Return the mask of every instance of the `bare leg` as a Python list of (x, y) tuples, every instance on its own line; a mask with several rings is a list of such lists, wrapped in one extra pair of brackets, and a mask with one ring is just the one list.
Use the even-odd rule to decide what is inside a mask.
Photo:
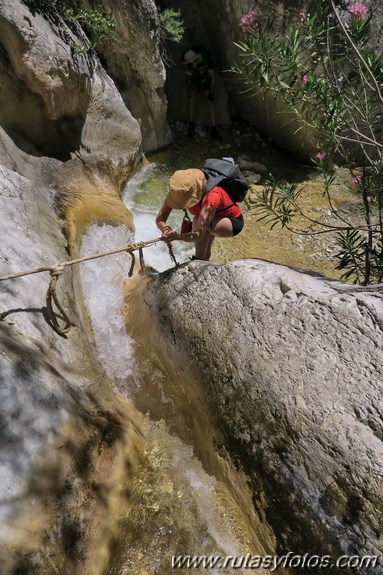
[(203, 92), (203, 94), (208, 106), (209, 117), (212, 128), (216, 125), (215, 106), (215, 102), (216, 101), (209, 99), (209, 90)]
[(189, 86), (187, 90), (187, 95), (188, 101), (187, 99), (188, 107), (188, 118), (189, 122), (194, 122), (195, 101), (196, 92), (196, 88), (193, 86)]
[(209, 92), (204, 92), (204, 94), (208, 107), (209, 116), (210, 120), (210, 134), (213, 138), (218, 140), (222, 140), (222, 136), (216, 126), (216, 112), (215, 103), (214, 99), (209, 98)]
[(195, 258), (202, 260), (209, 261), (211, 254), (211, 247), (214, 240), (216, 236), (212, 236), (208, 231), (195, 243)]
[[(233, 237), (233, 229), (231, 221), (227, 218), (218, 218), (213, 220), (210, 227), (206, 232), (199, 240), (195, 242), (195, 258), (207, 261), (209, 261), (211, 256), (211, 248), (214, 241), (215, 237)], [(197, 218), (195, 218), (192, 223), (195, 224)]]
[(209, 229), (209, 233), (217, 237), (233, 237), (233, 228), (232, 223), (229, 218), (218, 218), (213, 220)]

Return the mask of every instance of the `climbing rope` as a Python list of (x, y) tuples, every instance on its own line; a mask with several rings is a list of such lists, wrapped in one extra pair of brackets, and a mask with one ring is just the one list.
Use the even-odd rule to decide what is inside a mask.
[[(68, 332), (71, 326), (71, 322), (69, 317), (63, 308), (58, 299), (56, 291), (56, 286), (58, 279), (64, 270), (64, 266), (58, 265), (54, 270), (50, 271), (51, 279), (47, 290), (46, 297), (46, 302), (48, 313), (52, 328), (61, 335), (63, 335)], [(57, 317), (53, 309), (52, 300), (61, 314), (65, 323), (66, 324), (61, 328), (57, 320)]]
[[(59, 301), (56, 291), (57, 281), (63, 272), (65, 267), (114, 254), (125, 252), (129, 253), (131, 257), (131, 265), (128, 274), (129, 278), (132, 276), (136, 260), (134, 252), (138, 250), (141, 272), (145, 274), (145, 264), (143, 254), (143, 249), (161, 241), (161, 237), (149, 241), (129, 244), (125, 247), (93, 255), (58, 263), (54, 266), (42, 267), (3, 276), (0, 276), (0, 282), (46, 271), (49, 271), (51, 277), (46, 295), (46, 304), (51, 327), (60, 335), (64, 335), (69, 331), (72, 324), (68, 315)], [(175, 266), (179, 266), (176, 259), (171, 245), (168, 243), (169, 254), (171, 259)], [(64, 325), (60, 326), (55, 312), (53, 308), (53, 302), (59, 311)]]

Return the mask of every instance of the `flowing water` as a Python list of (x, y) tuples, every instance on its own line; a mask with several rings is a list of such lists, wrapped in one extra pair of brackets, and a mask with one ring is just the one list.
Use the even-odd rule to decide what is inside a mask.
[[(120, 528), (120, 541), (110, 575), (170, 574), (176, 571), (171, 565), (172, 555), (197, 555), (245, 557), (249, 553), (257, 555), (266, 553), (259, 536), (266, 542), (267, 533), (257, 533), (256, 520), (245, 480), (224, 455), (214, 452), (213, 431), (206, 418), (202, 399), (188, 381), (187, 374), (181, 382), (166, 359), (166, 354), (161, 355), (150, 347), (150, 321), (146, 320), (139, 300), (140, 290), (147, 279), (137, 274), (127, 280), (131, 256), (123, 253), (84, 263), (80, 270), (82, 286), (93, 331), (98, 358), (113, 382), (116, 392), (128, 399), (144, 414), (145, 447), (133, 481), (128, 487), (130, 492), (130, 507)], [(126, 228), (107, 225), (92, 225), (84, 236), (80, 252), (81, 257), (94, 253), (96, 245), (106, 251), (121, 247), (132, 241), (152, 239), (159, 235), (154, 222), (155, 215), (166, 191), (168, 177), (178, 166), (173, 162), (149, 161), (139, 173), (131, 179), (124, 193), (124, 201), (133, 214), (136, 232), (134, 237)], [(159, 272), (172, 266), (166, 246), (162, 243), (145, 249), (145, 263)], [(174, 250), (179, 262), (186, 261), (192, 253), (191, 247), (180, 244)], [(203, 568), (204, 573), (215, 574), (221, 572), (217, 567)], [(225, 569), (225, 573), (246, 573), (237, 567)], [(201, 569), (190, 568), (189, 573), (200, 573)], [(177, 227), (177, 216), (173, 216), (173, 226)]]
[[(169, 383), (166, 364), (160, 369), (148, 354), (143, 353), (136, 341), (128, 335), (125, 328), (124, 313), (134, 314), (134, 310), (128, 310), (123, 288), (131, 258), (126, 254), (118, 254), (104, 259), (102, 264), (97, 259), (82, 265), (81, 278), (99, 359), (115, 385), (116, 391), (140, 407), (151, 410), (145, 413), (144, 433), (146, 448), (130, 489), (131, 506), (121, 529), (121, 537), (124, 543), (121, 555), (110, 572), (117, 575), (149, 573), (174, 573), (171, 564), (171, 555), (197, 555), (244, 556), (248, 553), (259, 554), (263, 550), (252, 529), (249, 519), (230, 492), (224, 481), (206, 471), (196, 453), (204, 449), (203, 445), (193, 446), (191, 439), (193, 432), (183, 416), (185, 405), (177, 406), (177, 394), (168, 397), (175, 380)], [(82, 243), (81, 257), (94, 251), (94, 245), (102, 245), (105, 250), (121, 247), (132, 239), (124, 229), (107, 225), (90, 227)], [(166, 251), (162, 263), (160, 253), (152, 253), (152, 263), (168, 266)], [(206, 573), (217, 573), (214, 569), (204, 569)], [(216, 467), (216, 462), (210, 462), (211, 467)], [(133, 283), (141, 278), (132, 278)], [(160, 414), (166, 414), (166, 421)], [(190, 573), (198, 572), (189, 568)], [(204, 460), (211, 455), (205, 454)]]

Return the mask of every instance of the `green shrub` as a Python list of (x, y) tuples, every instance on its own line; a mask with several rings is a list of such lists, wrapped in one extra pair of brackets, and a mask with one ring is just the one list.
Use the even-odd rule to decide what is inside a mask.
[(168, 8), (160, 12), (160, 17), (161, 35), (163, 39), (170, 40), (178, 43), (182, 40), (184, 32), (185, 27), (181, 15), (181, 11), (176, 9)]
[(115, 32), (116, 22), (114, 19), (107, 16), (99, 10), (94, 8), (88, 8), (84, 9), (71, 6), (72, 2), (67, 2), (64, 0), (24, 0), (26, 5), (35, 10), (50, 16), (60, 15), (67, 24), (78, 22), (83, 29), (90, 42), (88, 46), (83, 46), (75, 44), (68, 34), (67, 38), (76, 56), (88, 52), (101, 42), (113, 42), (117, 40), (117, 36)]
[[(295, 231), (291, 226), (294, 215), (305, 216), (309, 226), (303, 234), (335, 232), (339, 248), (337, 269), (344, 271), (342, 278), (365, 284), (383, 282), (383, 145), (381, 136), (383, 128), (382, 110), (383, 100), (383, 57), (369, 48), (371, 10), (359, 1), (349, 5), (347, 11), (337, 7), (334, 0), (311, 0), (307, 12), (301, 11), (296, 22), (283, 34), (275, 30), (273, 21), (258, 19), (255, 10), (245, 14), (239, 24), (244, 34), (244, 40), (236, 44), (239, 49), (239, 62), (233, 69), (247, 85), (249, 94), (268, 93), (285, 102), (286, 110), (293, 113), (299, 125), (308, 127), (317, 138), (318, 151), (311, 160), (323, 177), (324, 191), (331, 212), (338, 224), (329, 225), (308, 216), (300, 205), (300, 187), (272, 181), (257, 201), (259, 218), (273, 225), (279, 224)], [(355, 192), (359, 195), (363, 221), (357, 226), (348, 218), (339, 214), (332, 199), (332, 187), (335, 176), (335, 162), (349, 167)]]
[(78, 21), (87, 33), (93, 46), (101, 42), (116, 41), (117, 37), (115, 32), (116, 24), (115, 20), (107, 17), (97, 9), (80, 9), (66, 8), (64, 11), (64, 18), (68, 21)]

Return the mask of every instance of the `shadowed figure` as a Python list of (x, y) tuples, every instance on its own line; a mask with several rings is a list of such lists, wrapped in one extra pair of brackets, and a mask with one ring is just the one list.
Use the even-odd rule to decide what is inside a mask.
[(187, 133), (188, 137), (193, 137), (195, 130), (195, 102), (197, 91), (201, 92), (207, 104), (208, 108), (210, 123), (210, 134), (215, 139), (223, 139), (216, 126), (215, 105), (215, 96), (214, 92), (215, 88), (216, 73), (214, 65), (209, 52), (203, 48), (194, 48), (188, 50), (184, 53), (183, 60), (185, 67), (185, 74), (187, 91), (188, 117), (189, 122)]

